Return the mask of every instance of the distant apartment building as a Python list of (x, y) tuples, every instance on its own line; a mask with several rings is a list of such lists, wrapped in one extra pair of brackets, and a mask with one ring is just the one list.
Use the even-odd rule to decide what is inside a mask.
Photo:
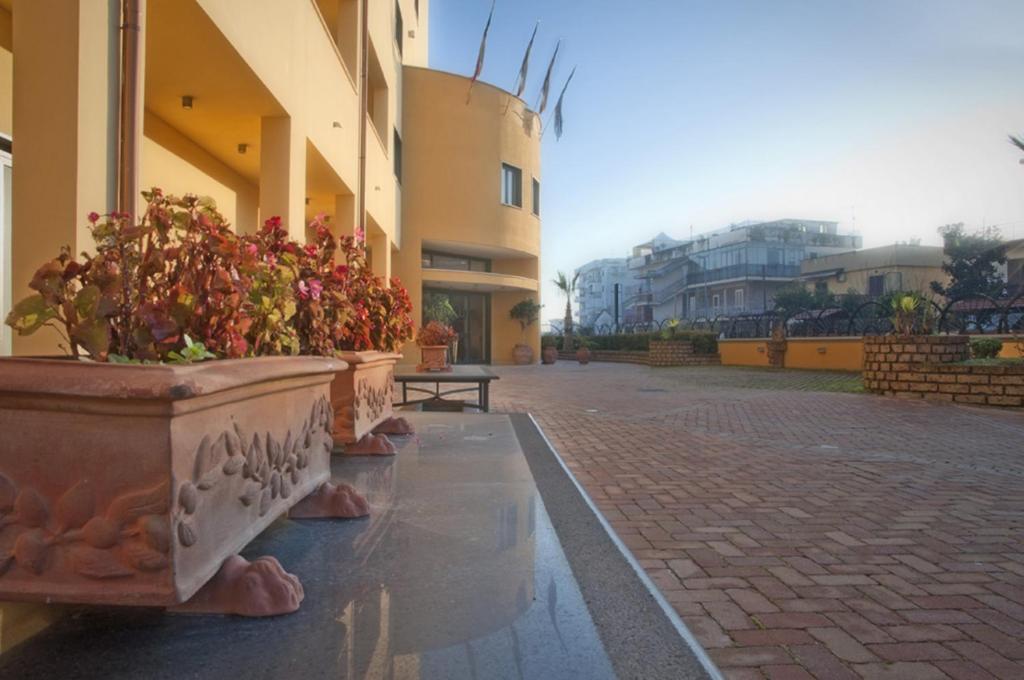
[(851, 294), (875, 298), (896, 291), (912, 291), (930, 295), (932, 281), (938, 281), (944, 285), (948, 283), (949, 277), (942, 269), (944, 256), (942, 247), (902, 244), (884, 246), (835, 254), (824, 254), (804, 260), (800, 265), (800, 279), (810, 291), (827, 292), (836, 295)]
[[(627, 266), (627, 258), (605, 258), (589, 262), (575, 270), (579, 276), (577, 284), (577, 305), (580, 326), (586, 328), (612, 325), (617, 321), (622, 321), (623, 303), (628, 287), (633, 281)], [(618, 286), (618, 298), (616, 298), (616, 286)]]
[(625, 314), (627, 321), (648, 322), (675, 318), (688, 319), (757, 313), (772, 309), (776, 290), (799, 279), (803, 260), (854, 250), (861, 246), (861, 236), (840, 233), (837, 222), (796, 219), (783, 219), (769, 222), (746, 222), (703, 234), (687, 241), (675, 241), (663, 235), (636, 248), (628, 266), (634, 278)]

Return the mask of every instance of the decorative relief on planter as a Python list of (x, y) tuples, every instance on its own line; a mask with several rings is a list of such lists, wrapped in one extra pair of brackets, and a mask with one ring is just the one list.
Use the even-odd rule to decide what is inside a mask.
[(174, 516), (177, 540), (184, 547), (190, 547), (197, 542), (201, 523), (196, 516), (203, 495), (231, 478), (240, 477), (243, 481), (237, 500), (242, 506), (257, 508), (259, 517), (263, 517), (278, 498), (287, 499), (291, 496), (293, 488), (306, 478), (310, 458), (323, 448), (328, 456), (332, 447), (330, 438), (321, 436), (331, 430), (333, 416), (328, 398), (322, 397), (313, 404), (311, 415), (295, 435), (289, 429), (281, 443), (268, 432), (249, 435), (236, 422), (231, 430), (225, 430), (214, 440), (208, 435), (203, 437), (196, 453), (192, 479), (179, 485)]
[(48, 498), (29, 485), (21, 489), (5, 475), (0, 474), (0, 527), (3, 531), (3, 546), (0, 550), (0, 578), (13, 569), (20, 569), (41, 576), (57, 563), (64, 563), (70, 571), (91, 579), (129, 578), (140, 571), (157, 572), (165, 570), (169, 566), (170, 534), (166, 514), (168, 506), (168, 483), (162, 483), (152, 487), (127, 492), (113, 499), (104, 510), (97, 512), (95, 492), (89, 479), (81, 480), (54, 500)]
[(392, 399), (394, 387), (394, 365), (401, 355), (372, 352), (346, 353), (343, 357), (349, 365), (349, 369), (337, 373), (331, 387), (331, 403), (335, 414), (333, 436), (336, 447), (353, 444), (372, 432), (375, 427), (389, 418), (393, 414)]

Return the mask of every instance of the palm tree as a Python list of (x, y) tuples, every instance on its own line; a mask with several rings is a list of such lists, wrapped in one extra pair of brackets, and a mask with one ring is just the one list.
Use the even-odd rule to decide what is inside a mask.
[(572, 351), (572, 341), (573, 327), (571, 301), (573, 293), (576, 291), (576, 286), (579, 275), (578, 270), (570, 280), (563, 271), (558, 271), (556, 277), (553, 282), (566, 296), (566, 307), (563, 330), (563, 351)]

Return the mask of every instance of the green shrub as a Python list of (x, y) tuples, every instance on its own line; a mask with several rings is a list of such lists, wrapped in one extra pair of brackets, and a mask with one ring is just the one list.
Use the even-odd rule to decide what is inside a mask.
[[(641, 352), (649, 351), (650, 340), (659, 340), (664, 339), (661, 332), (647, 333), (589, 336), (585, 339), (592, 350)], [(677, 331), (671, 336), (672, 340), (692, 343), (696, 354), (713, 354), (717, 352), (717, 337), (714, 333), (698, 331)]]
[(974, 358), (983, 359), (990, 359), (998, 357), (1003, 347), (1003, 343), (1000, 339), (994, 338), (982, 338), (971, 341), (971, 353)]

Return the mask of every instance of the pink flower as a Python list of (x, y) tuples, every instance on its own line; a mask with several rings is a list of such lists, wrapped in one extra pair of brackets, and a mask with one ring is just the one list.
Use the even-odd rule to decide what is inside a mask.
[(310, 244), (304, 247), (305, 253), (310, 257), (315, 258), (318, 253), (318, 249), (316, 245)]
[(300, 279), (297, 286), (300, 298), (303, 299), (308, 299), (310, 296), (310, 289), (306, 282)]
[(282, 223), (282, 220), (280, 216), (272, 216), (265, 223), (268, 228), (276, 229), (280, 227)]
[(361, 227), (357, 227), (355, 230), (355, 238), (359, 241), (365, 241), (365, 230)]
[(250, 243), (245, 246), (245, 250), (246, 254), (254, 257), (258, 255), (258, 247), (254, 243)]
[(98, 213), (94, 212), (90, 212), (88, 215), (88, 219), (91, 224), (94, 224), (99, 220), (100, 216)]
[(323, 286), (320, 280), (314, 279), (309, 280), (309, 293), (314, 300), (319, 300), (323, 291)]
[(272, 253), (268, 253), (266, 256), (266, 262), (272, 269), (276, 267), (277, 261), (276, 256)]

